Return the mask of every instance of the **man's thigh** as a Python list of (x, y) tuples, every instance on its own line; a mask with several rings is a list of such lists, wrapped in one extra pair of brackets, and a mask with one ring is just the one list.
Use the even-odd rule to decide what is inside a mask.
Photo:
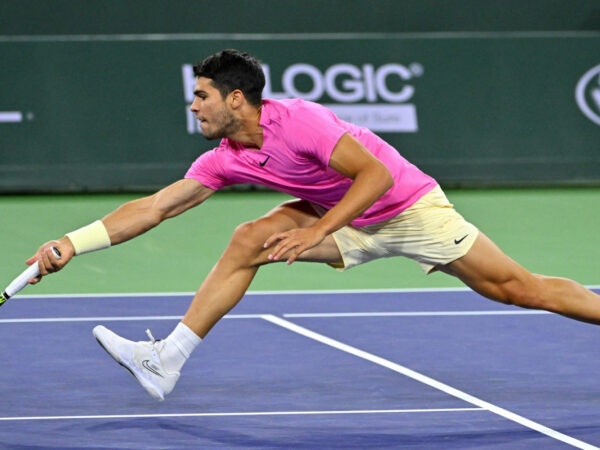
[[(296, 228), (306, 228), (315, 224), (321, 218), (309, 202), (302, 200), (291, 200), (276, 207), (258, 221), (264, 221), (267, 225), (269, 237), (272, 233), (281, 232)], [(302, 253), (298, 259), (299, 261), (318, 262), (322, 262), (335, 265), (342, 263), (342, 258), (337, 245), (332, 235), (327, 235), (320, 244)]]
[(466, 255), (444, 266), (438, 266), (439, 270), (457, 277), (475, 291), (491, 299), (503, 302), (509, 301), (508, 292), (520, 291), (536, 286), (537, 282), (536, 277), (507, 255), (490, 239), (484, 234), (480, 232), (475, 242)]

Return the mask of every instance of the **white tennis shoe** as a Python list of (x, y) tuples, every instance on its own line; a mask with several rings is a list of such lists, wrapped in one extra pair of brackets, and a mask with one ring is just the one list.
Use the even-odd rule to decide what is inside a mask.
[(123, 338), (103, 326), (97, 326), (92, 330), (95, 338), (108, 354), (132, 374), (151, 396), (160, 401), (164, 400), (164, 396), (172, 391), (180, 375), (179, 372), (168, 373), (163, 366), (160, 357), (160, 352), (164, 346), (164, 342), (155, 340), (150, 331), (146, 331), (151, 341), (131, 341)]

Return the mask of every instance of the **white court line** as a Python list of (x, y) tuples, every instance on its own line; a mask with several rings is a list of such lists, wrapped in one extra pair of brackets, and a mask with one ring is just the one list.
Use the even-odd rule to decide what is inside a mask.
[(494, 316), (517, 315), (540, 315), (551, 314), (546, 311), (534, 311), (528, 310), (524, 311), (518, 310), (516, 311), (482, 310), (480, 311), (424, 311), (402, 312), (364, 312), (342, 313), (293, 313), (283, 314), (284, 317), (291, 318), (333, 318), (356, 317), (417, 317), (440, 316)]
[(159, 414), (133, 414), (111, 415), (84, 415), (62, 416), (44, 416), (0, 417), (0, 421), (24, 421), (47, 420), (69, 420), (92, 419), (117, 419), (150, 418), (169, 418), (204, 417), (219, 417), (274, 416), (309, 415), (340, 415), (363, 414), (394, 414), (413, 413), (462, 412), (485, 411), (481, 408), (438, 408), (434, 409), (401, 409), (379, 410), (358, 410), (318, 411), (282, 411), (260, 412), (226, 412), (204, 413), (181, 413)]
[(264, 315), (263, 319), (281, 327), (316, 341), (384, 367), (448, 394), (491, 412), (500, 416), (555, 439), (584, 450), (597, 450), (599, 448), (564, 434), (500, 407), (459, 390), (408, 368), (372, 354), (297, 325), (282, 318), (272, 315)]
[[(382, 288), (360, 289), (337, 289), (315, 290), (271, 290), (267, 291), (257, 290), (250, 290), (245, 293), (245, 296), (271, 296), (333, 294), (353, 294), (386, 293), (425, 293), (464, 292), (472, 292), (472, 290), (466, 287), (434, 287), (430, 288)], [(194, 292), (173, 292), (103, 293), (37, 294), (21, 294), (18, 298), (25, 299), (79, 299), (116, 298), (138, 298), (142, 299), (146, 298), (167, 297), (189, 297), (190, 299), (194, 296)]]
[[(282, 317), (291, 318), (333, 318), (356, 317), (412, 317), (447, 316), (451, 317), (470, 316), (493, 316), (536, 315), (550, 315), (551, 313), (544, 311), (534, 311), (526, 310), (522, 311), (486, 310), (480, 311), (444, 311), (382, 312), (330, 313), (284, 313)], [(93, 317), (66, 317), (44, 318), (26, 318), (0, 319), (0, 324), (18, 323), (22, 324), (33, 323), (57, 323), (80, 322), (104, 322), (127, 321), (162, 321), (181, 320), (183, 316), (97, 316)], [(223, 319), (261, 319), (266, 315), (263, 313), (255, 314), (229, 314), (223, 317)]]

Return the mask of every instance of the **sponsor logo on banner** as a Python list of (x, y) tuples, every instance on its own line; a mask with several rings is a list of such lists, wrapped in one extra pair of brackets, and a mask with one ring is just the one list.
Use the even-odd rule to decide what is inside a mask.
[[(280, 73), (274, 74), (268, 64), (263, 64), (266, 81), (263, 98), (301, 98), (320, 103), (329, 108), (343, 120), (368, 128), (376, 132), (414, 133), (418, 131), (417, 107), (411, 101), (415, 92), (415, 88), (411, 81), (423, 75), (423, 66), (417, 63), (406, 66), (396, 63), (390, 63), (377, 66), (366, 64), (360, 66), (344, 63), (335, 64), (323, 70), (307, 63), (297, 63), (289, 66)], [(193, 101), (193, 91), (195, 79), (191, 65), (182, 65), (182, 71), (185, 100), (188, 105)], [(186, 106), (187, 130), (189, 134), (200, 133), (199, 125), (194, 116)]]
[(600, 65), (597, 65), (586, 72), (577, 83), (575, 94), (576, 101), (580, 109), (587, 118), (598, 125), (600, 125)]

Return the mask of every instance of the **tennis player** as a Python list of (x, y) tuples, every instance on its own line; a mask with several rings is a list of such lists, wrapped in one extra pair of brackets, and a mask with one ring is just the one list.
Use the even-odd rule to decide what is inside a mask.
[[(74, 256), (116, 245), (140, 235), (164, 221), (202, 203), (221, 188), (240, 183), (251, 183), (289, 194), (297, 198), (282, 204), (258, 219), (238, 226), (224, 252), (199, 288), (182, 320), (166, 339), (134, 342), (121, 337), (100, 325), (93, 332), (100, 344), (114, 359), (130, 371), (152, 396), (161, 400), (173, 390), (185, 361), (211, 329), (243, 296), (260, 266), (268, 263), (306, 261), (324, 263), (342, 271), (378, 258), (402, 256), (415, 260), (426, 273), (438, 270), (457, 277), (473, 290), (495, 301), (558, 313), (585, 322), (600, 324), (600, 296), (571, 280), (532, 274), (507, 256), (487, 237), (455, 210), (435, 180), (404, 159), (396, 150), (369, 130), (343, 121), (323, 106), (299, 99), (283, 100), (261, 99), (265, 80), (260, 64), (249, 54), (235, 50), (224, 50), (208, 57), (194, 67), (196, 82), (191, 109), (199, 121), (202, 133), (207, 139), (220, 140), (218, 147), (201, 155), (190, 167), (184, 178), (147, 197), (128, 202), (98, 221), (41, 246), (27, 262), (31, 264), (39, 259), (40, 275), (33, 283), (65, 266)], [(53, 245), (63, 256), (58, 260), (51, 251)]]

